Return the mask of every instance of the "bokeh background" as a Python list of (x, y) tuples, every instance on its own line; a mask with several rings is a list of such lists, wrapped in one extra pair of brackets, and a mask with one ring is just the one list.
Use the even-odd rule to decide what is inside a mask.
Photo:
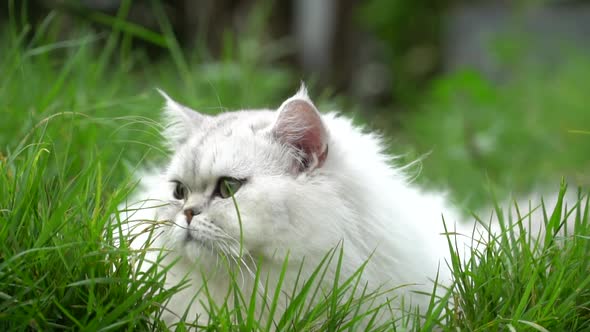
[[(382, 132), (392, 153), (399, 155), (400, 166), (414, 162), (407, 172), (426, 188), (449, 191), (454, 201), (470, 209), (482, 206), (493, 191), (497, 196), (556, 190), (562, 176), (572, 185), (590, 185), (590, 27), (590, 1), (408, 0), (303, 0), (279, 1), (195, 0), (173, 1), (129, 0), (7, 0), (0, 6), (3, 41), (0, 51), (5, 59), (5, 76), (13, 67), (6, 65), (16, 40), (20, 42), (31, 65), (16, 82), (3, 84), (2, 102), (6, 108), (31, 110), (22, 116), (22, 129), (14, 129), (16, 121), (0, 123), (0, 130), (13, 130), (16, 134), (2, 137), (2, 144), (16, 146), (17, 137), (24, 137), (47, 115), (71, 108), (88, 115), (114, 118), (133, 114), (157, 120), (161, 102), (154, 88), (161, 87), (178, 100), (204, 112), (215, 113), (226, 109), (275, 107), (294, 92), (303, 80), (322, 111), (340, 110), (371, 130)], [(158, 145), (159, 139), (129, 130), (116, 129), (117, 137), (91, 140), (110, 146), (116, 141), (132, 164), (143, 159), (147, 149), (142, 142)], [(91, 124), (75, 126), (83, 134), (102, 138)], [(113, 149), (101, 152), (115, 158), (121, 151)], [(80, 149), (86, 149), (84, 142), (74, 143)]]

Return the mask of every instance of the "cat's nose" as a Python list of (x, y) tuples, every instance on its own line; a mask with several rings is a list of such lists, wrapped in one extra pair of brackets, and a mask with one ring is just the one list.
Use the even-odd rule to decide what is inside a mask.
[(184, 212), (185, 217), (186, 215), (187, 224), (191, 225), (190, 224), (191, 222), (193, 217), (200, 214), (201, 212), (201, 211), (194, 209), (185, 209)]

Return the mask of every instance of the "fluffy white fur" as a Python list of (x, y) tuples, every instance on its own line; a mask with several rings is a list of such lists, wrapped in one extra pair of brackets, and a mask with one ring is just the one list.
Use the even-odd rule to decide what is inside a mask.
[[(289, 254), (289, 268), (283, 289), (291, 291), (300, 263), (305, 259), (303, 275), (307, 276), (325, 254), (340, 243), (344, 246), (343, 275), (350, 275), (372, 255), (362, 277), (370, 287), (408, 285), (394, 293), (424, 308), (429, 298), (412, 292), (416, 290), (432, 292), (432, 281), (438, 272), (443, 283), (451, 279), (446, 263), (448, 251), (441, 215), (452, 226), (458, 215), (447, 206), (443, 195), (423, 192), (409, 183), (403, 172), (394, 167), (379, 138), (373, 134), (365, 133), (348, 119), (335, 113), (319, 114), (303, 87), (297, 94), (287, 100), (276, 110), (245, 110), (210, 116), (201, 114), (177, 103), (167, 96), (164, 116), (168, 125), (163, 135), (168, 139), (172, 153), (165, 169), (153, 171), (142, 177), (138, 193), (128, 200), (129, 207), (141, 209), (126, 214), (125, 233), (133, 239), (131, 246), (137, 249), (144, 247), (150, 233), (145, 231), (153, 227), (151, 248), (167, 250), (166, 264), (180, 257), (167, 276), (167, 284), (174, 285), (187, 276), (191, 285), (173, 297), (166, 307), (169, 311), (165, 317), (172, 324), (188, 310), (187, 320), (206, 319), (206, 299), (202, 289), (202, 275), (207, 278), (209, 291), (214, 300), (222, 301), (226, 295), (229, 277), (219, 254), (230, 256), (229, 261), (242, 266), (243, 293), (249, 294), (253, 283), (251, 272), (256, 267), (251, 261), (264, 260), (262, 278), (269, 278), (272, 290), (285, 258)], [(215, 184), (222, 175), (246, 180), (235, 196), (241, 216), (241, 227), (231, 198), (211, 197)], [(172, 180), (181, 181), (190, 191), (187, 200), (174, 200)], [(202, 211), (188, 224), (183, 209), (194, 207)], [(156, 250), (148, 254), (153, 261), (161, 252)], [(400, 305), (398, 297), (392, 307)], [(161, 222), (154, 229), (154, 221)]]

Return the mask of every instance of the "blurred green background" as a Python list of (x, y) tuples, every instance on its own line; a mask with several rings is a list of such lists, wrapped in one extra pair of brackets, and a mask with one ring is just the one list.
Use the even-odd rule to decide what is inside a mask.
[[(590, 147), (590, 1), (519, 1), (399, 0), (249, 1), (51, 0), (25, 1), (7, 0), (1, 6), (1, 61), (0, 112), (8, 115), (8, 121), (0, 121), (0, 152), (14, 151), (31, 132), (41, 130), (71, 151), (84, 151), (129, 171), (145, 160), (161, 159), (156, 125), (144, 119), (158, 119), (162, 101), (153, 88), (160, 87), (176, 99), (204, 112), (215, 113), (227, 109), (276, 107), (304, 81), (322, 111), (339, 110), (376, 131), (382, 132), (392, 152), (401, 155), (400, 166), (418, 160), (408, 172), (427, 188), (449, 191), (455, 202), (474, 209), (484, 204), (491, 188), (500, 196), (556, 189), (562, 176), (574, 185), (589, 185)], [(75, 170), (90, 162), (87, 157), (69, 154), (68, 167)], [(92, 120), (73, 123), (75, 117)], [(121, 177), (114, 166), (113, 178)]]

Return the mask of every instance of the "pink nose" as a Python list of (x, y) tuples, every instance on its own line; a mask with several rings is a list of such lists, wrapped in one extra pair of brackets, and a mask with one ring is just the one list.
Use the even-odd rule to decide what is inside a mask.
[(192, 209), (188, 209), (184, 210), (184, 215), (186, 216), (187, 224), (191, 225), (190, 224), (194, 215), (194, 213)]

